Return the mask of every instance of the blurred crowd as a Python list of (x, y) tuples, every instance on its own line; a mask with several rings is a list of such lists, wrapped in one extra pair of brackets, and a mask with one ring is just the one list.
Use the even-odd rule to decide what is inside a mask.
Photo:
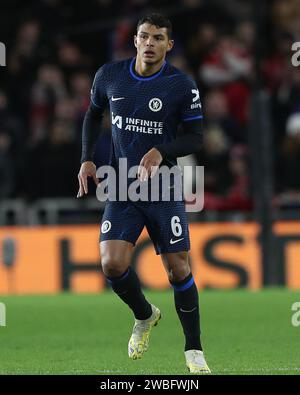
[[(92, 0), (84, 3), (61, 0), (33, 0), (26, 2), (4, 2), (0, 18), (2, 34), (0, 40), (7, 45), (7, 67), (0, 69), (0, 199), (21, 197), (31, 201), (45, 197), (75, 197), (77, 193), (77, 174), (80, 166), (81, 130), (83, 118), (88, 106), (92, 79), (98, 67), (109, 60), (126, 58), (134, 55), (133, 37), (138, 17), (151, 10), (165, 11), (173, 23), (175, 46), (167, 60), (194, 77), (200, 89), (204, 113), (204, 142), (202, 152), (194, 158), (196, 163), (205, 166), (205, 208), (219, 210), (249, 210), (253, 207), (251, 161), (255, 159), (255, 153), (249, 144), (249, 123), (251, 95), (255, 81), (255, 28), (252, 17), (251, 2), (240, 0), (217, 1), (195, 0), (158, 1), (138, 0), (119, 1), (113, 0)], [(281, 207), (300, 206), (300, 67), (292, 67), (292, 43), (300, 40), (300, 8), (297, 0), (269, 0), (265, 16), (264, 32), (261, 41), (264, 56), (259, 65), (263, 84), (271, 99), (273, 140), (274, 204)], [(98, 166), (108, 162), (110, 139), (109, 117), (105, 117), (95, 159)]]

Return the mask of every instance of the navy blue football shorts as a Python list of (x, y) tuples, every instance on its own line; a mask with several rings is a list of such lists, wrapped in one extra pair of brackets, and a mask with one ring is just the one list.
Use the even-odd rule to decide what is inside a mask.
[(190, 244), (188, 224), (184, 201), (166, 201), (144, 202), (140, 201), (136, 202), (107, 201), (102, 219), (101, 228), (100, 241), (111, 240), (123, 240), (135, 244), (145, 225), (153, 243), (157, 254), (185, 251), (190, 250)]

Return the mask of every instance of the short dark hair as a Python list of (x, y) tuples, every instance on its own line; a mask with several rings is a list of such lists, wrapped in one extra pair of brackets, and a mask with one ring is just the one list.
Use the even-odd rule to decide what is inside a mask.
[(169, 19), (165, 16), (161, 14), (155, 13), (151, 13), (139, 19), (137, 26), (137, 31), (142, 24), (147, 23), (151, 25), (153, 25), (159, 28), (161, 28), (165, 27), (167, 30), (168, 38), (170, 39), (172, 35), (172, 25)]

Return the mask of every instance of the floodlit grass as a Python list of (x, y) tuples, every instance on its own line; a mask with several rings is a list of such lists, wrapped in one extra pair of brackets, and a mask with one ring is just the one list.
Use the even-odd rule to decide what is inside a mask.
[[(0, 296), (0, 301), (6, 304), (7, 327), (0, 327), (0, 374), (99, 374), (124, 375), (188, 374), (183, 354), (184, 340), (182, 330), (174, 308), (172, 290), (163, 292), (145, 291), (147, 299), (160, 308), (162, 313), (162, 319), (152, 332), (148, 351), (141, 360), (133, 361), (127, 357), (127, 345), (133, 324), (133, 317), (127, 306), (123, 303), (110, 291), (97, 295), (62, 294), (53, 296)], [(293, 303), (300, 300), (300, 294), (282, 289), (272, 289), (254, 292), (244, 290), (226, 291), (204, 291), (200, 293), (202, 340), (208, 364), (214, 374), (300, 374), (300, 327), (294, 327), (291, 323), (292, 312), (291, 307)]]

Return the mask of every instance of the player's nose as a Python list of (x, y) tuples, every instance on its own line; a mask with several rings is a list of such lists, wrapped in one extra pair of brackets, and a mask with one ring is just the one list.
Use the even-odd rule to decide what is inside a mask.
[(149, 46), (153, 46), (153, 39), (150, 37), (149, 36), (146, 42), (146, 45)]

